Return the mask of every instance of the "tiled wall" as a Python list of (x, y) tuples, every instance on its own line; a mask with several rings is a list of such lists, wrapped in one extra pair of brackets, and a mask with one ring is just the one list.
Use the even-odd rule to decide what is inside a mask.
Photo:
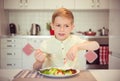
[[(53, 10), (42, 10), (44, 11), (40, 10), (42, 11), (9, 11), (9, 23), (15, 23), (17, 26), (18, 30), (18, 34), (20, 34), (25, 35), (30, 34), (30, 30), (31, 26), (32, 23), (36, 23), (40, 25), (41, 27), (41, 35), (49, 35), (49, 33), (46, 29), (46, 23), (50, 21), (51, 21), (51, 17), (53, 12)], [(104, 26), (108, 28), (108, 24), (109, 24), (108, 22), (109, 18), (108, 20), (109, 16), (109, 11), (101, 10), (82, 10), (78, 11), (73, 11), (73, 12), (75, 19), (75, 29), (72, 31), (75, 33), (80, 30), (81, 31), (86, 31), (90, 28), (94, 31), (96, 31), (97, 33), (98, 34), (98, 31), (97, 30), (103, 27)]]

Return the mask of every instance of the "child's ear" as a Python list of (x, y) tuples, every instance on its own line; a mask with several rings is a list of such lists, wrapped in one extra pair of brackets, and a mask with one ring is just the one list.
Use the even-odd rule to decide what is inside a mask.
[(53, 23), (50, 23), (51, 29), (54, 30), (54, 28)]
[(72, 31), (75, 27), (75, 26), (73, 23), (72, 27)]

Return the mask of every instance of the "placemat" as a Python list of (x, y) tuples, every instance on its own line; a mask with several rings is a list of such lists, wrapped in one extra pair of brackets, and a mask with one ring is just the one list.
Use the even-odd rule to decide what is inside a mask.
[(35, 71), (29, 70), (24, 70), (20, 71), (16, 76), (15, 74), (13, 81), (60, 81), (58, 80), (63, 81), (97, 81), (91, 73), (87, 70), (81, 70), (79, 74), (75, 76), (71, 77), (61, 78), (52, 78), (43, 76), (39, 74)]

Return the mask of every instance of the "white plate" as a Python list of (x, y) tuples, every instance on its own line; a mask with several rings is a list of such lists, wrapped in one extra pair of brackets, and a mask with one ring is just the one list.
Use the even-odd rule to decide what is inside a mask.
[[(60, 78), (71, 77), (76, 75), (79, 74), (80, 70), (76, 69), (72, 69), (77, 71), (76, 72), (76, 73), (69, 75), (70, 74), (66, 75), (53, 75), (41, 73), (39, 70), (38, 73), (42, 74), (43, 76), (56, 78)], [(39, 69), (42, 71), (47, 69), (51, 69), (50, 68), (47, 68), (43, 69)], [(60, 69), (62, 68), (57, 68)], [(68, 69), (63, 69), (66, 70)]]

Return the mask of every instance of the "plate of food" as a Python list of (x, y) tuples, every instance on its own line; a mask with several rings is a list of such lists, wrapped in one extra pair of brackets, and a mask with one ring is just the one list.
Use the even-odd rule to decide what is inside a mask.
[(80, 71), (76, 69), (67, 69), (54, 67), (49, 67), (51, 68), (47, 68), (38, 70), (38, 73), (44, 75), (42, 76), (53, 77), (69, 77), (74, 76), (78, 74), (79, 74)]

